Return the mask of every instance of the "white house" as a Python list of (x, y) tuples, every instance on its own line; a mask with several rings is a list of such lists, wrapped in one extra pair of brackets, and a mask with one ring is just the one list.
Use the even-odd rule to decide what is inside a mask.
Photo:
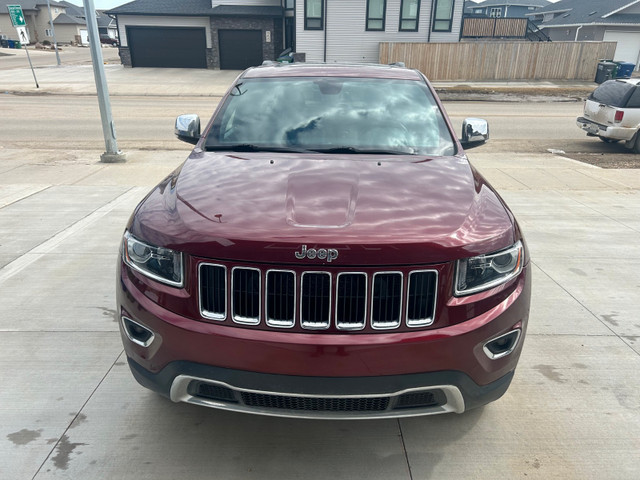
[(120, 53), (123, 64), (130, 66), (240, 69), (259, 64), (264, 60), (274, 60), (286, 47), (305, 55), (308, 62), (378, 62), (379, 42), (455, 42), (459, 40), (464, 0), (182, 0), (178, 2), (158, 2), (154, 0), (136, 0), (106, 12), (117, 20), (120, 43)]

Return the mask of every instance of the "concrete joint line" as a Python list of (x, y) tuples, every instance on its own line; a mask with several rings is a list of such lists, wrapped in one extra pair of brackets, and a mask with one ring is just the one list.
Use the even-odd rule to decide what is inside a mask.
[(136, 189), (132, 188), (126, 192), (65, 229), (59, 232), (48, 240), (35, 247), (21, 256), (0, 269), (0, 284), (4, 282), (55, 249), (66, 240), (94, 223), (125, 202), (130, 201), (139, 195)]
[(43, 191), (51, 187), (51, 185), (46, 185), (38, 185), (28, 186), (21, 190), (12, 194), (6, 196), (0, 199), (0, 208), (3, 208), (34, 195)]

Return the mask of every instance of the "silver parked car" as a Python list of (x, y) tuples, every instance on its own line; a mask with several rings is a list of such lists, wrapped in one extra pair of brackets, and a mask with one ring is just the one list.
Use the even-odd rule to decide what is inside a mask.
[(605, 142), (611, 142), (624, 141), (627, 148), (633, 149), (634, 153), (640, 153), (640, 137), (638, 133), (640, 129), (640, 79), (620, 79), (607, 81), (600, 85), (585, 101), (583, 117), (577, 117), (577, 125), (587, 132), (587, 136), (596, 136)]

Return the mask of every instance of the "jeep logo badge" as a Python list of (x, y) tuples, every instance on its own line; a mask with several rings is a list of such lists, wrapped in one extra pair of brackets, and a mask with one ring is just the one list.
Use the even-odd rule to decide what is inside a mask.
[(329, 248), (331, 249), (312, 249), (314, 248), (307, 249), (307, 245), (303, 245), (300, 252), (296, 251), (294, 256), (298, 259), (305, 259), (303, 258), (325, 260), (329, 263), (338, 258), (339, 253), (337, 249)]

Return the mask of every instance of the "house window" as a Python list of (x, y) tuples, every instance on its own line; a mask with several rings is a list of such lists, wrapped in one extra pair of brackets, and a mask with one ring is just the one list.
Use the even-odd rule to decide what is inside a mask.
[(495, 18), (500, 18), (502, 14), (502, 10), (499, 6), (498, 8), (491, 8), (490, 11), (490, 17)]
[(54, 13), (57, 14), (59, 13), (59, 9), (58, 8), (54, 8)]
[(454, 0), (435, 0), (435, 11), (433, 23), (433, 31), (448, 32), (452, 31), (453, 12)]
[(50, 37), (52, 37), (53, 36), (52, 31), (51, 29), (45, 29), (45, 36)]
[(286, 0), (285, 7), (285, 9), (289, 10), (293, 10), (295, 7), (295, 0)]
[(400, 23), (399, 30), (402, 31), (418, 31), (418, 22), (420, 6), (420, 0), (402, 0), (401, 7)]
[(323, 14), (324, 10), (324, 0), (305, 0), (305, 30), (322, 30), (324, 22)]
[(386, 9), (386, 0), (367, 0), (366, 19), (366, 31), (385, 31)]

